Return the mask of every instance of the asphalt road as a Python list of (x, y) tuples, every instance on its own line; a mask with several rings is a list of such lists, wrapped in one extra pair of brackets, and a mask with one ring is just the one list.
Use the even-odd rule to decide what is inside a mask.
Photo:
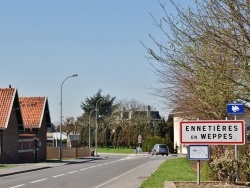
[(151, 157), (139, 157), (124, 155), (113, 155), (103, 154), (102, 159), (98, 160), (91, 161), (84, 163), (73, 164), (52, 168), (31, 172), (3, 177), (0, 178), (0, 188), (16, 188), (20, 187), (27, 188), (87, 188), (126, 188), (136, 188), (158, 168), (160, 164), (170, 157), (163, 156)]

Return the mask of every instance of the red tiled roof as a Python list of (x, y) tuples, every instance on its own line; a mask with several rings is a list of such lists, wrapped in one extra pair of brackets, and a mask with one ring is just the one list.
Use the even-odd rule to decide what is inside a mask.
[(11, 111), (13, 105), (16, 92), (16, 89), (14, 88), (0, 88), (0, 129), (7, 128), (8, 123)]
[(23, 119), (23, 123), (25, 128), (40, 128), (41, 126), (43, 116), (46, 103), (46, 98), (44, 97), (21, 97), (19, 98)]

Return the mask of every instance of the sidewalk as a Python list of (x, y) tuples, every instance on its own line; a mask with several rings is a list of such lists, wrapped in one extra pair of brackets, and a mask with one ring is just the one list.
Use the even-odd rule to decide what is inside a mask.
[(11, 167), (7, 168), (0, 169), (0, 177), (16, 174), (22, 173), (39, 170), (43, 169), (56, 167), (71, 164), (78, 163), (82, 163), (94, 160), (100, 159), (101, 158), (91, 157), (85, 157), (87, 158), (82, 158), (66, 160), (58, 161), (51, 161), (36, 163), (15, 164), (7, 164), (4, 166), (9, 166)]

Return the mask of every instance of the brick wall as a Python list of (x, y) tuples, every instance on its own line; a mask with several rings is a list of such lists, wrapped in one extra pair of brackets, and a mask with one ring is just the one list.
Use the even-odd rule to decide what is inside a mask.
[(46, 119), (44, 115), (43, 118), (42, 123), (40, 129), (38, 129), (38, 135), (40, 143), (39, 151), (38, 156), (38, 161), (46, 161), (47, 145), (47, 130)]
[(29, 151), (29, 152), (18, 153), (18, 160), (19, 158), (18, 162), (21, 163), (32, 163), (34, 160), (34, 155), (33, 151)]
[[(73, 158), (90, 157), (91, 155), (91, 150), (88, 148), (62, 148), (62, 158)], [(47, 147), (47, 160), (55, 159), (59, 159), (59, 157), (60, 147)]]
[(34, 139), (30, 138), (25, 138), (27, 139), (22, 138), (24, 139), (19, 139), (18, 142), (18, 163), (30, 163), (35, 162), (34, 159)]
[(18, 125), (16, 113), (14, 109), (12, 108), (10, 117), (7, 129), (3, 130), (2, 141), (3, 141), (2, 156), (2, 160), (1, 162), (5, 164), (12, 163), (18, 163)]

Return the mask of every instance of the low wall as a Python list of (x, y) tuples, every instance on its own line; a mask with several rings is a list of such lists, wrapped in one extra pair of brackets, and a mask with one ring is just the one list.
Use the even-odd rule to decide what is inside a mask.
[[(91, 150), (88, 148), (62, 148), (62, 158), (75, 158), (90, 157), (91, 155)], [(60, 147), (47, 147), (47, 160), (56, 159), (60, 158)]]

